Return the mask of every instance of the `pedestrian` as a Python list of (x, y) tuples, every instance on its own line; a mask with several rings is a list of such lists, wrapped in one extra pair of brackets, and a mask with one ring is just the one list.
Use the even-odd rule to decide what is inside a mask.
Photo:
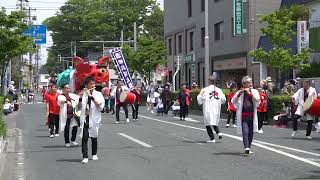
[(183, 120), (184, 122), (187, 113), (187, 109), (191, 100), (190, 98), (190, 94), (188, 94), (188, 92), (186, 88), (186, 84), (184, 82), (181, 86), (181, 90), (180, 91), (177, 95), (176, 99), (180, 106), (180, 120)]
[(136, 88), (131, 91), (134, 95), (135, 93), (136, 99), (134, 103), (133, 105), (132, 103), (132, 111), (133, 121), (137, 121), (138, 119), (139, 107), (141, 103), (142, 99), (141, 88), (139, 84), (136, 84), (135, 87)]
[(110, 95), (110, 91), (108, 86), (104, 85), (106, 86), (103, 88), (102, 87), (101, 93), (103, 94), (105, 101), (105, 106), (103, 111), (101, 112), (104, 112), (109, 113), (110, 109), (109, 108)]
[(205, 124), (207, 131), (207, 132), (210, 138), (210, 140), (206, 142), (211, 143), (215, 143), (215, 138), (211, 127), (212, 125), (220, 140), (222, 138), (222, 134), (220, 133), (219, 126), (221, 108), (221, 104), (223, 104), (226, 102), (226, 98), (222, 90), (214, 85), (215, 80), (213, 76), (210, 76), (208, 82), (209, 80), (209, 86), (208, 86), (201, 90), (200, 94), (197, 96), (198, 104), (203, 105), (204, 126)]
[(290, 120), (291, 116), (291, 110), (287, 102), (283, 102), (282, 105), (282, 109), (279, 114), (274, 117), (275, 118), (277, 119), (274, 119), (278, 121), (277, 124), (273, 125), (273, 127), (287, 128), (287, 122)]
[[(112, 111), (112, 115), (116, 114), (115, 113), (114, 104), (115, 106), (115, 94), (113, 97), (110, 92), (110, 101), (109, 99), (110, 106), (110, 110), (108, 111)], [(113, 84), (111, 84), (109, 92), (110, 90), (111, 92), (113, 88)]]
[(84, 92), (81, 99), (81, 106), (80, 123), (81, 131), (80, 135), (82, 138), (82, 145), (81, 143), (83, 158), (82, 163), (86, 164), (87, 162), (88, 164), (88, 141), (89, 137), (91, 138), (92, 146), (92, 160), (98, 160), (97, 152), (98, 146), (98, 136), (99, 128), (101, 120), (101, 111), (103, 110), (104, 106), (104, 98), (101, 92), (96, 91), (95, 88), (95, 80), (90, 76), (85, 78), (84, 83), (85, 87)]
[(148, 108), (148, 112), (150, 109), (151, 113), (154, 113), (154, 109), (155, 99), (154, 94), (155, 96), (155, 86), (153, 82), (150, 82), (150, 84), (148, 88), (147, 89), (147, 103), (146, 103)]
[(50, 138), (52, 138), (55, 136), (59, 136), (59, 120), (60, 108), (58, 104), (57, 99), (59, 95), (59, 93), (57, 93), (57, 86), (54, 84), (50, 84), (48, 88), (47, 94), (46, 92), (44, 95), (44, 99), (46, 103), (46, 118), (45, 116), (46, 121), (46, 125), (48, 125), (50, 132)]
[(130, 121), (128, 117), (128, 110), (127, 103), (123, 102), (120, 102), (120, 94), (123, 92), (129, 92), (129, 90), (126, 86), (122, 86), (122, 82), (121, 80), (117, 80), (117, 86), (113, 89), (112, 94), (112, 96), (115, 96), (116, 110), (116, 122), (114, 123), (119, 123), (119, 116), (120, 108), (122, 107), (125, 112), (126, 120), (127, 123), (131, 122)]
[(11, 104), (9, 99), (7, 98), (6, 97), (5, 102), (3, 106), (3, 112), (6, 116), (7, 115), (12, 113), (13, 105)]
[(232, 99), (231, 101), (237, 110), (237, 131), (240, 135), (242, 133), (243, 138), (243, 142), (245, 150), (245, 154), (249, 155), (253, 152), (250, 150), (253, 138), (254, 132), (258, 132), (258, 122), (257, 109), (260, 103), (260, 96), (258, 91), (252, 88), (253, 82), (252, 84), (252, 79), (248, 76), (246, 76), (242, 78), (242, 89), (239, 90)]
[[(79, 101), (79, 96), (70, 92), (70, 88), (68, 84), (64, 84), (60, 87), (62, 92), (58, 97), (58, 104), (60, 107), (60, 112), (59, 116), (60, 120), (60, 131), (65, 133), (64, 134), (65, 146), (68, 147), (72, 146), (77, 146), (78, 144), (76, 141), (77, 132), (79, 124), (81, 123), (76, 121), (78, 120), (74, 117), (75, 109), (78, 105)], [(70, 143), (70, 137), (69, 139), (70, 133), (70, 128), (72, 128), (71, 144)]]
[(266, 118), (268, 117), (267, 114), (267, 106), (268, 108), (267, 96), (264, 91), (263, 91), (261, 87), (258, 86), (256, 89), (258, 90), (260, 97), (260, 103), (258, 109), (257, 108), (258, 114), (258, 133), (262, 134), (263, 132), (262, 128), (264, 121), (265, 121), (269, 120)]
[(233, 126), (232, 124), (233, 127), (237, 127), (235, 123), (236, 115), (236, 109), (231, 102), (231, 100), (234, 96), (236, 92), (237, 89), (236, 86), (232, 86), (231, 88), (230, 86), (230, 92), (228, 96), (228, 117), (226, 127), (227, 129), (230, 125), (230, 121), (232, 117), (232, 122)]
[(164, 90), (161, 94), (160, 98), (162, 101), (164, 110), (164, 114), (166, 114), (167, 115), (170, 108), (171, 102), (171, 96), (170, 85), (166, 84), (165, 83)]
[(298, 127), (297, 120), (304, 117), (305, 117), (307, 122), (306, 136), (308, 139), (312, 139), (311, 134), (312, 128), (312, 124), (315, 118), (315, 117), (303, 111), (304, 102), (310, 97), (317, 98), (317, 93), (315, 88), (311, 87), (311, 83), (310, 80), (304, 80), (303, 83), (303, 87), (301, 88), (291, 97), (297, 107), (292, 119), (293, 123), (293, 128), (292, 137), (294, 137), (296, 135), (297, 131), (297, 125)]

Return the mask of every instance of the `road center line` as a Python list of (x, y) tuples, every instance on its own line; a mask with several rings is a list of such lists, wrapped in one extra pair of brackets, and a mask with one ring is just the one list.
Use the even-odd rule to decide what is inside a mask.
[(139, 140), (132, 137), (123, 133), (117, 133), (120, 135), (126, 138), (139, 144), (145, 147), (149, 148), (153, 147), (152, 146)]
[[(277, 153), (294, 159), (310, 164), (317, 167), (320, 167), (320, 163), (317, 163), (305, 158), (300, 157), (283, 151), (275, 149), (259, 143), (255, 142), (252, 143), (252, 144), (261, 148)], [(141, 115), (139, 115), (139, 116), (147, 119), (164, 123), (169, 124), (175, 125), (177, 126), (184, 127), (197, 130), (206, 131), (205, 129), (195, 127), (186, 125), (179, 124), (177, 123), (169, 122), (153, 118)], [(231, 138), (236, 139), (240, 141), (242, 141), (242, 137), (232, 135), (223, 133), (223, 135)], [(260, 142), (262, 142), (261, 140)]]

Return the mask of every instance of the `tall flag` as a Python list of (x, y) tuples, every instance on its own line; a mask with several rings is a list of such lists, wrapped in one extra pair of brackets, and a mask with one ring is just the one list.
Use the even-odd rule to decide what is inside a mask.
[(133, 90), (134, 89), (134, 85), (127, 65), (121, 49), (122, 48), (115, 48), (110, 50), (109, 49), (109, 53), (116, 67), (122, 81), (129, 89), (129, 90)]

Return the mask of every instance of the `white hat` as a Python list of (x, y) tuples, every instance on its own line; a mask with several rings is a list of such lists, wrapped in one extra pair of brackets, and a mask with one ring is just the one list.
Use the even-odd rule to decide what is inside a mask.
[(272, 81), (271, 77), (267, 77), (266, 80), (266, 81), (270, 82), (268, 81)]
[(11, 101), (7, 98), (6, 97), (5, 102), (9, 103), (7, 102), (9, 102)]

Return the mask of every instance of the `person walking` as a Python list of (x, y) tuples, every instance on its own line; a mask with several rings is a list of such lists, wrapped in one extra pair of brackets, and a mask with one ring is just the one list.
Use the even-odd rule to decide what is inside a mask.
[(147, 104), (146, 102), (148, 109), (149, 110), (150, 110), (153, 115), (154, 111), (155, 97), (155, 86), (153, 82), (150, 82), (150, 84), (148, 88), (147, 89)]
[(106, 87), (102, 88), (101, 93), (103, 94), (105, 101), (105, 106), (103, 111), (102, 112), (110, 113), (109, 112), (110, 110), (108, 104), (109, 106), (110, 96), (110, 91), (108, 86), (104, 86)]
[(211, 127), (212, 125), (220, 140), (221, 138), (222, 140), (222, 135), (220, 132), (218, 125), (220, 120), (221, 104), (223, 104), (226, 102), (226, 98), (222, 90), (214, 85), (215, 80), (213, 76), (210, 76), (208, 82), (209, 80), (209, 85), (203, 89), (201, 91), (197, 97), (197, 100), (199, 105), (203, 104), (203, 109), (204, 123), (206, 127), (208, 135), (209, 135), (210, 139), (210, 140), (206, 142), (211, 143), (216, 143), (215, 138)]
[(45, 123), (48, 125), (50, 132), (50, 138), (52, 138), (55, 136), (59, 136), (59, 120), (60, 108), (57, 101), (57, 97), (59, 96), (59, 93), (57, 93), (57, 86), (54, 84), (50, 84), (48, 88), (48, 90), (44, 95), (44, 99), (46, 103), (46, 116), (45, 118), (47, 122)]
[(187, 103), (191, 101), (190, 97), (190, 93), (189, 95), (188, 92), (186, 88), (186, 84), (183, 83), (181, 86), (181, 90), (180, 91), (177, 95), (176, 99), (180, 106), (180, 120), (184, 121), (187, 113), (187, 109), (189, 105), (189, 103)]
[[(57, 97), (58, 103), (60, 107), (60, 111), (59, 115), (60, 121), (60, 131), (65, 133), (64, 134), (65, 144), (66, 147), (70, 147), (72, 145), (77, 147), (78, 143), (76, 141), (77, 132), (79, 124), (74, 116), (75, 110), (79, 102), (79, 96), (70, 92), (70, 88), (68, 84), (62, 84), (61, 89), (62, 93)], [(71, 144), (70, 143), (70, 138), (69, 140), (70, 132), (70, 128), (72, 128)]]
[(266, 118), (268, 117), (267, 114), (267, 109), (268, 105), (267, 96), (266, 94), (261, 87), (257, 87), (256, 89), (258, 90), (260, 97), (260, 102), (259, 106), (257, 110), (258, 114), (258, 133), (262, 134), (263, 132), (262, 128), (264, 121), (265, 121), (269, 120)]
[(139, 84), (136, 84), (135, 87), (136, 88), (131, 91), (134, 95), (135, 93), (136, 99), (134, 103), (133, 105), (132, 103), (132, 113), (133, 121), (137, 121), (138, 119), (139, 106), (140, 106), (142, 99), (141, 88)]
[(171, 102), (171, 96), (170, 85), (166, 84), (165, 84), (163, 92), (161, 94), (160, 98), (162, 101), (164, 108), (164, 113), (167, 115), (170, 108)]
[(90, 76), (84, 80), (85, 89), (81, 99), (81, 106), (80, 123), (81, 131), (80, 135), (82, 138), (82, 144), (81, 142), (83, 159), (81, 162), (85, 164), (88, 163), (88, 140), (90, 136), (92, 145), (92, 160), (98, 160), (97, 152), (98, 150), (98, 136), (99, 128), (101, 120), (101, 111), (103, 110), (105, 101), (103, 96), (101, 92), (95, 90), (95, 80)]
[(251, 77), (247, 76), (246, 76), (242, 78), (242, 89), (239, 90), (232, 99), (231, 101), (237, 110), (237, 127), (238, 125), (237, 131), (240, 135), (242, 133), (244, 147), (245, 149), (245, 154), (249, 155), (250, 154), (252, 153), (251, 149), (251, 146), (253, 139), (254, 132), (258, 132), (258, 120), (257, 109), (260, 103), (260, 96), (258, 91), (252, 88), (253, 85)]
[(304, 80), (303, 83), (303, 87), (301, 88), (291, 97), (297, 108), (292, 118), (293, 124), (293, 131), (291, 136), (293, 137), (296, 135), (297, 131), (298, 127), (297, 129), (298, 124), (297, 120), (304, 117), (305, 116), (307, 123), (306, 135), (307, 139), (312, 139), (311, 134), (313, 121), (315, 120), (315, 117), (303, 111), (304, 103), (308, 98), (317, 98), (317, 93), (315, 88), (311, 87), (311, 83), (310, 80)]
[(113, 90), (111, 96), (115, 96), (116, 110), (116, 123), (118, 124), (120, 120), (119, 117), (120, 108), (122, 107), (125, 112), (126, 120), (127, 123), (131, 122), (130, 121), (128, 117), (128, 110), (127, 103), (123, 102), (120, 102), (120, 94), (123, 92), (129, 92), (129, 90), (126, 86), (122, 86), (122, 82), (121, 80), (117, 80), (117, 85)]
[(228, 96), (228, 117), (226, 127), (227, 129), (230, 125), (230, 121), (232, 117), (232, 123), (233, 125), (231, 126), (236, 127), (237, 127), (235, 123), (236, 115), (236, 109), (231, 102), (231, 100), (234, 96), (237, 89), (236, 86), (232, 86), (234, 87), (230, 87), (230, 92)]

